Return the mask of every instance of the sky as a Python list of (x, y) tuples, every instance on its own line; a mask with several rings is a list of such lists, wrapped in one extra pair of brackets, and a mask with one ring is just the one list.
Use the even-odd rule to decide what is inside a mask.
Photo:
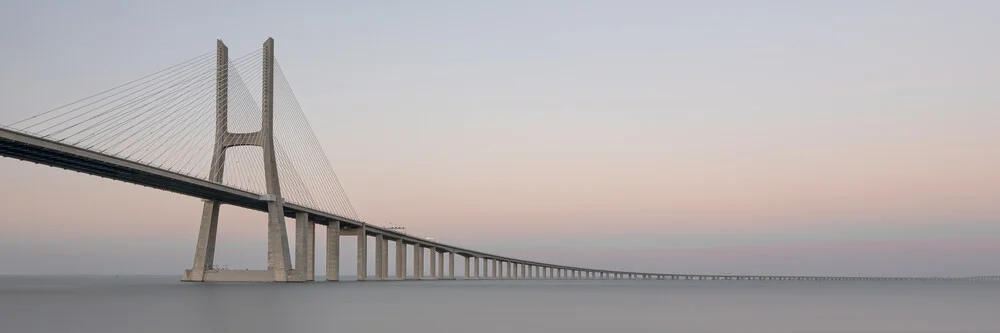
[[(994, 255), (1000, 249), (1000, 125), (999, 3), (988, 1), (509, 1), (489, 2), (449, 1), (0, 1), (0, 33), (6, 45), (0, 59), (0, 124), (9, 124), (214, 50), (216, 38), (226, 41), (232, 55), (249, 53), (273, 36), (277, 58), (319, 140), (360, 214), (370, 222), (405, 226), (409, 233), (433, 237), (440, 241), (528, 259), (592, 267), (663, 272), (774, 274), (1000, 275)], [(200, 199), (0, 157), (0, 274), (177, 274), (191, 265), (201, 208)], [(222, 215), (216, 263), (257, 270), (266, 266), (266, 228), (263, 214), (226, 206)], [(353, 242), (343, 239), (343, 273), (353, 274)]]

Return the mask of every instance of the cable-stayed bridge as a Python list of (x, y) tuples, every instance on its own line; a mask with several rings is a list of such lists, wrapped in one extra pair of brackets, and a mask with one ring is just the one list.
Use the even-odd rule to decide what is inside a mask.
[[(216, 52), (205, 53), (162, 70), (83, 99), (0, 128), (0, 155), (201, 198), (204, 202), (192, 268), (183, 272), (183, 281), (307, 281), (314, 280), (315, 224), (327, 226), (326, 280), (339, 280), (340, 237), (358, 237), (358, 280), (455, 279), (456, 255), (465, 258), (465, 279), (664, 279), (727, 280), (922, 280), (950, 278), (778, 276), (677, 274), (621, 271), (561, 265), (493, 254), (404, 234), (393, 229), (365, 223), (356, 212), (316, 138), (274, 54), (274, 40), (268, 39), (261, 49), (232, 59), (225, 44), (218, 40)], [(223, 270), (215, 268), (214, 259), (219, 212), (222, 203), (267, 212), (267, 270)], [(295, 218), (294, 263), (290, 251), (284, 218)], [(375, 276), (368, 276), (368, 237), (375, 237)], [(395, 275), (390, 277), (389, 242), (395, 242)], [(412, 275), (406, 275), (408, 252), (412, 251)], [(996, 277), (966, 277), (970, 280), (1000, 280)]]

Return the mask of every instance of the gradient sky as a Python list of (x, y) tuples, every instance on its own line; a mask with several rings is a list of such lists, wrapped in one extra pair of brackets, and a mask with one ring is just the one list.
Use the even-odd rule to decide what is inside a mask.
[[(213, 50), (216, 37), (225, 40), (234, 56), (254, 50), (269, 36), (276, 38), (276, 54), (328, 156), (362, 215), (375, 223), (405, 225), (409, 232), (452, 243), (538, 260), (608, 268), (673, 272), (798, 274), (972, 275), (1000, 273), (995, 256), (1000, 250), (1000, 118), (1000, 3), (989, 1), (511, 1), (451, 1), (3, 1), (0, 5), (0, 32), (5, 45), (0, 64), (0, 124), (8, 124)], [(0, 176), (0, 274), (178, 274), (190, 266), (200, 214), (200, 200), (2, 157)], [(230, 207), (223, 211), (217, 263), (263, 269), (266, 253), (264, 215)], [(344, 274), (353, 272), (353, 242), (344, 238)]]

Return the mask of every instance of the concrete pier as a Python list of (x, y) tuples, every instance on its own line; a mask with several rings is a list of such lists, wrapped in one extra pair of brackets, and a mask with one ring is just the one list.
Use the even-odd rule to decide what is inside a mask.
[[(449, 274), (448, 278), (454, 280), (455, 278), (455, 253), (453, 252), (449, 252)], [(468, 261), (466, 256), (466, 279), (468, 276)]]
[(470, 257), (464, 257), (465, 262), (464, 269), (464, 279), (466, 280), (470, 280), (471, 278)]
[(472, 257), (473, 263), (473, 268), (475, 272), (474, 279), (479, 280), (480, 278), (480, 258), (478, 257)]
[(413, 279), (418, 280), (422, 280), (424, 274), (423, 261), (424, 255), (422, 246), (418, 244), (414, 244), (413, 265)]
[(437, 268), (437, 257), (436, 248), (430, 246), (429, 251), (429, 268), (428, 273), (429, 273), (428, 277), (431, 279), (437, 279), (438, 277), (437, 273), (438, 269)]
[(364, 225), (363, 225), (355, 230), (357, 237), (357, 281), (367, 281), (367, 240), (366, 229)]
[(339, 281), (339, 268), (340, 230), (341, 226), (339, 222), (335, 221), (329, 223), (327, 227), (326, 270), (326, 281)]
[(406, 256), (407, 258), (406, 250), (406, 246), (405, 242), (401, 239), (396, 241), (396, 280), (406, 280)]
[(385, 280), (385, 275), (383, 270), (385, 258), (385, 256), (383, 244), (384, 236), (378, 233), (375, 237), (375, 275), (374, 280)]
[(444, 268), (445, 266), (445, 261), (444, 252), (437, 252), (438, 261), (437, 272), (437, 278), (440, 279), (445, 279), (445, 272)]
[(309, 275), (314, 274), (308, 266), (313, 264), (311, 260), (313, 256), (312, 249), (310, 245), (310, 238), (314, 238), (310, 231), (310, 222), (308, 213), (297, 213), (295, 223), (296, 230), (295, 255), (294, 276), (289, 279), (299, 282), (310, 281)]

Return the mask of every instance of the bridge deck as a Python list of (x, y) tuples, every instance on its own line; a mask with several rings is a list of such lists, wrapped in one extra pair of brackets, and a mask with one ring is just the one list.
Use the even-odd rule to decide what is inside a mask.
[[(204, 199), (217, 201), (262, 212), (267, 212), (267, 201), (259, 195), (220, 184), (127, 160), (0, 127), (0, 155), (13, 158), (131, 183)], [(546, 268), (605, 274), (605, 278), (623, 277), (644, 279), (691, 280), (833, 280), (871, 281), (942, 280), (950, 280), (954, 278), (865, 277), (772, 276), (736, 275), (671, 274), (616, 271), (567, 266), (529, 261), (490, 254), (419, 238), (333, 214), (292, 204), (284, 203), (285, 216), (294, 218), (297, 213), (306, 212), (316, 223), (327, 225), (332, 221), (338, 221), (346, 228), (359, 228), (364, 225), (368, 235), (380, 235), (389, 240), (399, 240), (409, 244), (420, 244), (426, 247), (432, 247), (464, 256), (514, 262)], [(982, 281), (999, 281), (999, 276), (959, 278), (963, 280)]]

